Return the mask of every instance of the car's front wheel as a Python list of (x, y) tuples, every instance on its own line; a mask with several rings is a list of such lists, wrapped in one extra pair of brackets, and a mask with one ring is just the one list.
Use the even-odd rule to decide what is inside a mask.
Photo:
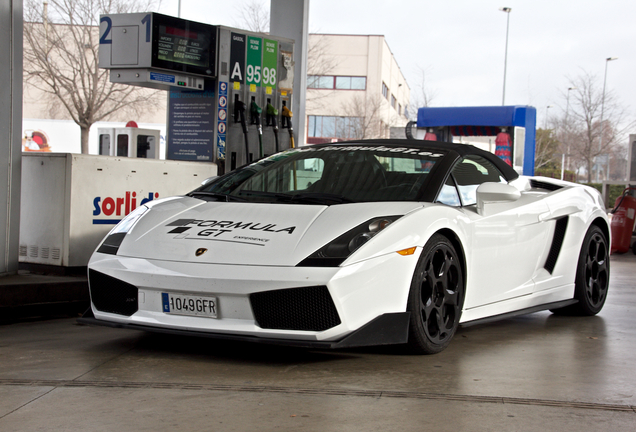
[(455, 333), (458, 326), (461, 314), (464, 295), (464, 281), (462, 269), (457, 252), (450, 241), (444, 236), (436, 233), (425, 245), (415, 270), (410, 289), (407, 309), (411, 312), (409, 332), (408, 347), (410, 352), (421, 354), (432, 354), (440, 352), (447, 347)]

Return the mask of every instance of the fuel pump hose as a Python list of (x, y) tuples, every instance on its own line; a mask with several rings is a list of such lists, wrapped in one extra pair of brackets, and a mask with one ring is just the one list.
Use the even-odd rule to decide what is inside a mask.
[(262, 109), (256, 102), (254, 97), (251, 102), (250, 108), (251, 120), (252, 124), (256, 124), (257, 125), (259, 141), (259, 158), (263, 158), (263, 145), (262, 138), (263, 134), (262, 129), (262, 123), (261, 119)]
[(290, 142), (291, 148), (295, 148), (294, 138), (293, 133), (292, 118), (293, 114), (291, 110), (287, 107), (285, 103), (283, 104), (282, 113), (282, 119), (283, 127), (287, 126), (290, 136)]
[(272, 104), (268, 102), (266, 109), (266, 125), (271, 127), (272, 125), (275, 139), (275, 151), (277, 154), (280, 150), (279, 149), (278, 124), (277, 117), (279, 112)]

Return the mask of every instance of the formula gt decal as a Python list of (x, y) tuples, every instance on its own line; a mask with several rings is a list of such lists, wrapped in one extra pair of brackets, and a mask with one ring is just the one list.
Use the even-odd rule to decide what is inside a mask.
[(263, 246), (271, 240), (263, 236), (264, 233), (283, 233), (292, 234), (297, 226), (284, 227), (271, 223), (218, 220), (177, 219), (167, 224), (166, 227), (176, 227), (167, 232), (170, 234), (176, 234), (175, 239), (207, 240), (231, 242)]

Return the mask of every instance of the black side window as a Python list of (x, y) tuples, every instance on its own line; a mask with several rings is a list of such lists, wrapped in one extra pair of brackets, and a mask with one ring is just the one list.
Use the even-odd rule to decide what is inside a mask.
[(466, 206), (476, 204), (476, 191), (479, 185), (486, 182), (492, 182), (507, 183), (501, 172), (490, 162), (486, 159), (479, 156), (467, 156), (454, 167), (452, 171), (452, 175), (456, 183), (461, 199), (462, 205)]

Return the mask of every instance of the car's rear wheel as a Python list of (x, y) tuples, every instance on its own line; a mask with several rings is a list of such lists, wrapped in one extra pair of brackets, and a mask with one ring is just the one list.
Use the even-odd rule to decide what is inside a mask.
[(408, 348), (410, 352), (421, 354), (432, 354), (440, 352), (446, 348), (455, 334), (461, 314), (464, 294), (464, 282), (462, 268), (456, 251), (451, 242), (444, 235), (436, 234), (428, 241), (424, 247), (413, 276), (408, 301), (408, 309), (411, 313), (409, 331)]
[(574, 299), (579, 300), (576, 304), (560, 309), (553, 310), (555, 314), (584, 315), (591, 316), (600, 312), (605, 302), (608, 290), (610, 273), (609, 252), (608, 242), (604, 233), (599, 227), (592, 225), (587, 232), (582, 245), (579, 257), (575, 281), (575, 292)]

